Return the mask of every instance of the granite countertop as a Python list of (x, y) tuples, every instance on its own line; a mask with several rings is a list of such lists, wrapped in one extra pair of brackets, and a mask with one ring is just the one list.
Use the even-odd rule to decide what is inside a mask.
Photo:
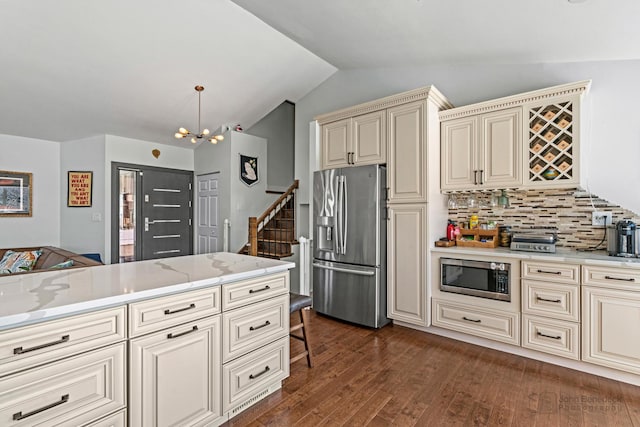
[(94, 310), (120, 305), (139, 300), (207, 287), (284, 271), (295, 267), (294, 263), (230, 253), (214, 253), (117, 264), (35, 273), (20, 275), (0, 276), (0, 330)]
[(455, 246), (453, 247), (437, 247), (431, 248), (431, 252), (454, 254), (474, 255), (491, 256), (529, 260), (564, 262), (570, 262), (588, 265), (600, 265), (610, 267), (623, 267), (640, 269), (640, 258), (629, 258), (609, 256), (606, 251), (580, 251), (558, 248), (556, 253), (541, 253), (535, 252), (517, 251), (502, 247), (494, 248), (481, 248), (461, 247)]

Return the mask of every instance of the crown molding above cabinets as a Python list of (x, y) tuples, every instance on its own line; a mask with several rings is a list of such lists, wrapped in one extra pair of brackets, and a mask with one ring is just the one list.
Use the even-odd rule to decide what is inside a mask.
[(441, 122), (441, 191), (491, 190), (501, 188), (524, 189), (536, 188), (573, 187), (581, 188), (585, 176), (580, 171), (587, 138), (583, 128), (586, 121), (582, 107), (582, 99), (589, 89), (592, 81), (586, 80), (441, 111), (439, 115)]

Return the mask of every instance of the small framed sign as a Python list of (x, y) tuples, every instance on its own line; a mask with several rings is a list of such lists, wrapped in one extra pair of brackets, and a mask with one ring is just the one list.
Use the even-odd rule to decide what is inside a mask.
[(32, 216), (32, 173), (4, 171), (0, 171), (0, 216), (27, 217)]
[(258, 158), (256, 157), (247, 156), (240, 154), (240, 180), (248, 186), (251, 186), (258, 182), (259, 178), (258, 171)]
[(93, 173), (90, 171), (68, 171), (68, 186), (67, 207), (92, 207), (92, 177)]

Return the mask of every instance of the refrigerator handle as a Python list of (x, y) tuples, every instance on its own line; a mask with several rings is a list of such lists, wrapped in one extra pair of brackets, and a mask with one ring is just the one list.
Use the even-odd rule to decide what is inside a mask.
[(344, 211), (343, 218), (342, 252), (343, 255), (346, 254), (347, 246), (347, 240), (348, 218), (348, 208), (347, 210), (348, 202), (348, 194), (347, 189), (346, 176), (342, 176), (343, 180), (342, 182), (343, 188), (343, 200), (342, 207)]
[(342, 176), (338, 175), (337, 177), (337, 189), (336, 222), (336, 229), (334, 235), (335, 235), (336, 249), (335, 248), (336, 253), (340, 254), (342, 249), (342, 224), (343, 220), (342, 215), (342, 201), (343, 197), (342, 192)]
[(367, 276), (374, 276), (376, 272), (372, 271), (365, 271), (355, 270), (344, 268), (329, 266), (317, 263), (315, 263), (311, 264), (315, 267), (327, 270), (341, 272), (358, 275)]

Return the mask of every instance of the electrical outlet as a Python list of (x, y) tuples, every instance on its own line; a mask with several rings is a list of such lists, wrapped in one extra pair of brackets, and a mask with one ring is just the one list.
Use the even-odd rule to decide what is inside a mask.
[(592, 225), (595, 226), (603, 226), (612, 224), (612, 213), (610, 212), (599, 211), (595, 211), (593, 212), (592, 213)]

